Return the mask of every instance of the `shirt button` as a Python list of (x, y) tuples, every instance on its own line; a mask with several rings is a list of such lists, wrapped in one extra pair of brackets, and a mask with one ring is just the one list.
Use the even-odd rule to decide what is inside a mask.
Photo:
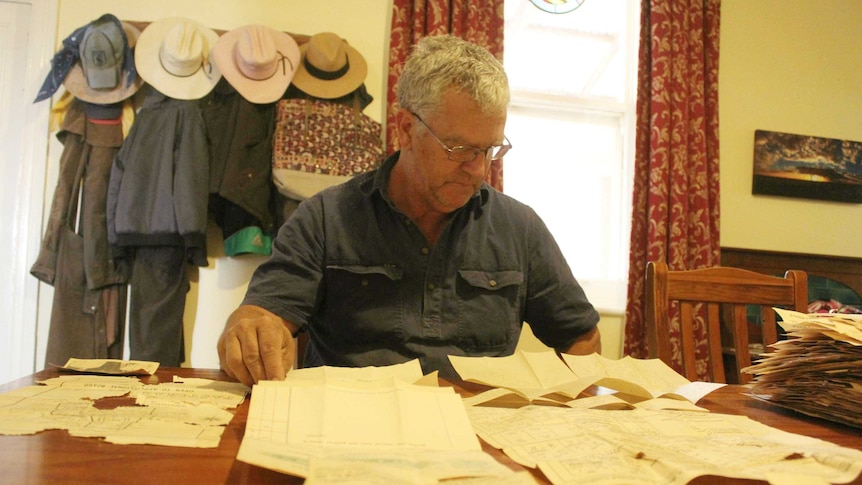
[(489, 282), (489, 286), (491, 287), (495, 287), (497, 286), (497, 282), (494, 280), (490, 280)]
[(367, 279), (364, 279), (360, 281), (361, 286), (366, 287), (368, 286), (369, 282)]
[(427, 255), (430, 253), (430, 249), (427, 247), (422, 247), (420, 251), (422, 255)]
[(430, 290), (434, 290), (436, 287), (436, 285), (432, 283), (429, 283), (427, 286), (428, 289)]

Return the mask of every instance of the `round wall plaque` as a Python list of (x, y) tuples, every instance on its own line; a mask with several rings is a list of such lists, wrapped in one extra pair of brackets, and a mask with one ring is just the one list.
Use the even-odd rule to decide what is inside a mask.
[(583, 4), (585, 0), (531, 0), (531, 3), (542, 10), (551, 13), (560, 14), (569, 12), (574, 10)]

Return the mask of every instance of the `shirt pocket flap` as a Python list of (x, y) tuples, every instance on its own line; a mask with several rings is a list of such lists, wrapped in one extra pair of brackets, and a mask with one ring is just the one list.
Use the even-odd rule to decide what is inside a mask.
[(514, 285), (520, 285), (523, 281), (523, 273), (519, 271), (491, 271), (469, 270), (459, 270), (460, 276), (472, 286), (492, 291), (497, 290)]
[(403, 273), (403, 268), (393, 265), (327, 265), (328, 269), (342, 270), (357, 275), (381, 275), (385, 276), (391, 280), (396, 281), (402, 279)]

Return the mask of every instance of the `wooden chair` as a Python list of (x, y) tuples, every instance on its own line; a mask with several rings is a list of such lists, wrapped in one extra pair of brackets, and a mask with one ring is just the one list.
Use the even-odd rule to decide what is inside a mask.
[[(668, 310), (673, 301), (679, 302), (680, 340), (685, 378), (693, 381), (698, 379), (695, 364), (694, 320), (697, 315), (696, 305), (702, 302), (709, 350), (708, 364), (709, 376), (713, 382), (727, 383), (723, 354), (728, 350), (735, 355), (737, 383), (745, 383), (751, 380), (750, 375), (738, 371), (751, 364), (749, 325), (747, 310), (748, 305), (760, 305), (762, 340), (763, 347), (777, 341), (776, 315), (772, 307), (780, 307), (802, 312), (807, 310), (807, 275), (804, 271), (788, 270), (783, 278), (731, 267), (715, 267), (695, 270), (669, 271), (665, 262), (649, 262), (646, 269), (646, 322), (648, 327), (649, 349), (651, 357), (657, 357), (671, 366), (670, 322)], [(733, 342), (722, 342), (722, 324), (727, 327), (726, 333)]]

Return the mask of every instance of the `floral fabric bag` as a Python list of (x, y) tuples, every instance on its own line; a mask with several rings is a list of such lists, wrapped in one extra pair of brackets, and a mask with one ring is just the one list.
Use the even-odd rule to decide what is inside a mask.
[(274, 182), (280, 193), (291, 199), (302, 200), (327, 187), (341, 183), (358, 174), (377, 168), (383, 160), (383, 144), (381, 136), (381, 124), (370, 118), (354, 107), (326, 100), (310, 99), (282, 99), (278, 101), (274, 139), (272, 170)]

